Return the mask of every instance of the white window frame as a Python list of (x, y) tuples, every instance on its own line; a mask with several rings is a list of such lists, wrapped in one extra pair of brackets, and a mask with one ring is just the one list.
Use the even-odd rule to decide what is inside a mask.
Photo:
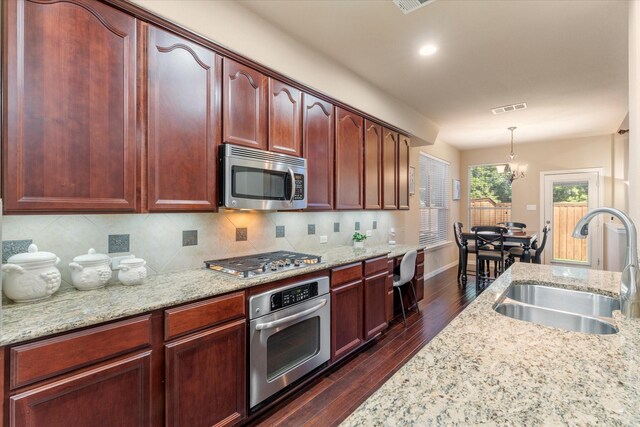
[[(420, 152), (418, 188), (419, 186), (419, 207), (420, 211), (419, 228), (419, 243), (425, 245), (426, 249), (433, 249), (441, 247), (451, 243), (450, 235), (451, 209), (450, 205), (451, 189), (451, 184), (450, 180), (451, 172), (451, 163), (445, 160), (423, 152)], [(422, 159), (425, 158), (428, 166), (429, 162), (437, 162), (446, 167), (444, 175), (442, 178), (442, 185), (440, 188), (443, 194), (433, 195), (434, 188), (427, 189), (426, 196), (430, 200), (422, 200), (422, 187), (424, 183), (423, 174), (429, 172), (422, 169)], [(434, 211), (434, 207), (439, 212), (444, 212), (445, 218), (444, 223), (439, 225), (444, 228), (435, 230), (436, 238), (428, 238), (422, 239), (421, 236), (434, 233), (430, 226), (432, 224), (438, 224), (438, 216), (435, 219), (430, 216)], [(443, 206), (431, 206), (430, 208), (425, 206), (426, 202), (442, 196)], [(429, 219), (423, 222), (423, 211), (428, 211)]]

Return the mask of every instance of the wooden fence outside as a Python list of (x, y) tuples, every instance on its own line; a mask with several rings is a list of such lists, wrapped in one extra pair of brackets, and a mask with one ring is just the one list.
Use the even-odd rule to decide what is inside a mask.
[(471, 222), (470, 227), (478, 225), (495, 225), (501, 222), (507, 222), (511, 221), (511, 203), (497, 203), (489, 198), (483, 198), (481, 199), (475, 199), (471, 200)]
[(553, 254), (555, 260), (587, 261), (587, 239), (576, 239), (572, 237), (573, 230), (579, 219), (587, 213), (588, 209), (587, 202), (572, 203), (566, 202), (554, 203), (554, 212), (553, 223), (554, 227), (553, 234)]

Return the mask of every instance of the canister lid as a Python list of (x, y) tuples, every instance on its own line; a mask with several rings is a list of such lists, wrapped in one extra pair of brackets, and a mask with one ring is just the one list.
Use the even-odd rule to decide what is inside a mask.
[(80, 264), (92, 263), (101, 263), (108, 262), (112, 259), (107, 255), (99, 253), (96, 253), (95, 249), (92, 248), (88, 250), (87, 254), (80, 255), (75, 257), (73, 261)]
[(56, 255), (50, 252), (40, 252), (35, 244), (31, 244), (28, 248), (28, 252), (24, 253), (20, 253), (12, 256), (8, 259), (8, 263), (21, 264), (25, 264), (43, 262), (49, 261), (54, 262), (56, 261), (57, 257)]
[(120, 261), (120, 265), (125, 265), (130, 268), (144, 266), (145, 262), (145, 260), (141, 258), (128, 258)]

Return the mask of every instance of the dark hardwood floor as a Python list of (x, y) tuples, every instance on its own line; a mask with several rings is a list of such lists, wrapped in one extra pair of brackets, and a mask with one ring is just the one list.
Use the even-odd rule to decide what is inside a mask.
[(350, 359), (333, 368), (318, 378), (303, 391), (285, 400), (250, 424), (258, 426), (336, 426), (351, 413), (427, 343), (433, 338), (459, 313), (482, 292), (482, 288), (477, 290), (474, 282), (475, 276), (470, 276), (466, 287), (459, 286), (456, 281), (457, 266), (425, 281), (424, 299), (420, 303), (420, 316), (413, 309), (407, 319), (407, 328), (403, 327), (402, 316), (397, 317), (386, 331), (371, 345)]

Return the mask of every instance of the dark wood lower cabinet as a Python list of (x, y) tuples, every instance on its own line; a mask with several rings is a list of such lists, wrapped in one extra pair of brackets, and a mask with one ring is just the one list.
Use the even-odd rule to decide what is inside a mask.
[(64, 376), (54, 382), (14, 395), (10, 399), (10, 425), (17, 427), (111, 426), (149, 426), (150, 419), (151, 351), (147, 351), (104, 364), (84, 372)]
[(166, 426), (184, 426), (195, 427), (222, 426), (234, 424), (246, 417), (246, 389), (245, 385), (246, 347), (246, 321), (242, 319), (183, 338), (166, 345), (165, 357), (166, 361)]
[(364, 279), (364, 339), (369, 340), (387, 328), (386, 312), (387, 290), (387, 280), (388, 274), (386, 269), (374, 275)]
[(364, 342), (363, 337), (362, 308), (363, 310), (363, 283), (362, 279), (358, 279), (335, 288), (331, 290), (331, 345), (332, 363), (345, 356), (358, 347)]

